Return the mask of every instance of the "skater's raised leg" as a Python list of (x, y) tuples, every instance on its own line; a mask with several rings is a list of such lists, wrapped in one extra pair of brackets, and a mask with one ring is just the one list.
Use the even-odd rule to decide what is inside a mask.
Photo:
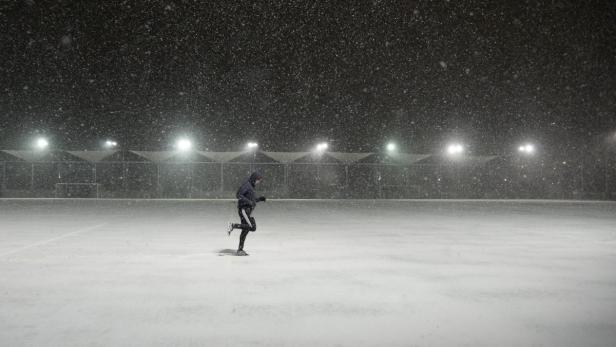
[(230, 237), (230, 235), (232, 231), (235, 227), (236, 224), (231, 223), (229, 222), (228, 224), (227, 233)]

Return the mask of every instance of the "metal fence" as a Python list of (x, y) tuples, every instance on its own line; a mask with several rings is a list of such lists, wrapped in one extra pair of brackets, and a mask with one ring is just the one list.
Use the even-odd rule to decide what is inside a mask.
[(144, 198), (232, 198), (240, 183), (254, 170), (258, 170), (266, 177), (258, 190), (273, 198), (357, 198), (361, 199), (446, 198), (497, 198), (594, 199), (615, 199), (614, 165), (556, 167), (552, 165), (524, 166), (499, 162), (476, 166), (429, 164), (404, 165), (361, 163), (348, 164), (332, 163), (310, 163), (184, 162), (154, 163), (146, 161), (114, 161), (93, 163), (81, 161), (59, 161), (40, 162), (6, 161), (0, 163), (0, 197)]

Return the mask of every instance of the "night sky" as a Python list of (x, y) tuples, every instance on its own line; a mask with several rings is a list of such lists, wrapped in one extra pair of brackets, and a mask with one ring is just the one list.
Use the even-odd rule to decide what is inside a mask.
[(111, 137), (130, 149), (168, 150), (178, 135), (189, 134), (204, 150), (239, 150), (247, 140), (258, 140), (262, 149), (282, 151), (307, 150), (318, 140), (330, 140), (334, 151), (374, 151), (393, 139), (407, 152), (435, 152), (450, 138), (466, 142), (474, 153), (501, 154), (522, 140), (536, 140), (545, 151), (581, 151), (616, 127), (616, 3), (612, 1), (258, 1), (9, 1), (0, 1), (0, 149), (28, 148), (30, 139), (37, 133), (49, 135), (54, 147), (65, 149), (97, 149), (101, 140)]

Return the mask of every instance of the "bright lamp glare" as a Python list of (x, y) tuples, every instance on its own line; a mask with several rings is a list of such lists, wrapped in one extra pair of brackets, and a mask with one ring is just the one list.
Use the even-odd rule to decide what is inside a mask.
[(176, 144), (176, 148), (180, 151), (187, 151), (191, 149), (192, 147), (192, 143), (190, 140), (183, 138), (181, 139), (179, 139)]
[(450, 155), (458, 155), (463, 153), (464, 152), (464, 148), (461, 144), (457, 144), (457, 143), (455, 144), (450, 144), (447, 148), (447, 153)]
[(36, 148), (40, 150), (44, 150), (45, 149), (49, 146), (49, 142), (44, 138), (38, 138), (35, 143)]
[(105, 143), (105, 147), (108, 148), (113, 148), (117, 146), (117, 142), (112, 140), (106, 140)]
[(388, 143), (386, 147), (388, 151), (395, 151), (397, 148), (396, 144), (394, 143)]
[(255, 142), (251, 142), (247, 143), (246, 147), (250, 150), (254, 150), (258, 148), (258, 144)]
[(327, 150), (328, 146), (328, 144), (326, 143), (319, 143), (316, 148), (316, 149), (318, 152), (322, 152), (326, 150)]
[(518, 150), (519, 152), (528, 155), (533, 154), (535, 151), (535, 146), (531, 144), (525, 144), (520, 146), (519, 145)]

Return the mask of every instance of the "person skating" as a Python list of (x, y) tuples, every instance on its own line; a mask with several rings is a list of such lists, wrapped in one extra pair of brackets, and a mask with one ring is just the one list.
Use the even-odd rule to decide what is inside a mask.
[(262, 181), (263, 177), (259, 172), (253, 172), (247, 180), (241, 185), (236, 194), (238, 213), (241, 223), (239, 224), (233, 223), (229, 223), (227, 231), (229, 236), (234, 229), (241, 229), (238, 249), (236, 253), (239, 256), (244, 256), (249, 255), (243, 250), (245, 239), (249, 232), (253, 232), (257, 229), (255, 218), (251, 216), (252, 213), (256, 207), (257, 202), (265, 202), (266, 198), (263, 196), (257, 198), (255, 190), (256, 186)]

